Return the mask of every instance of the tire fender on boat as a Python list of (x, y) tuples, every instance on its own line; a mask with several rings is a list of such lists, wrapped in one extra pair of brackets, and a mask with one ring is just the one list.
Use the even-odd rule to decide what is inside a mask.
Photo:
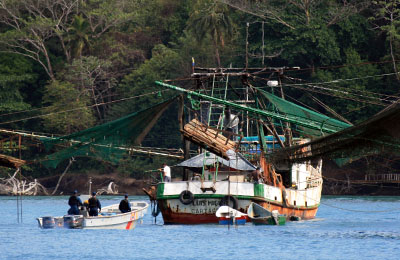
[(179, 198), (180, 202), (185, 205), (188, 205), (192, 203), (194, 199), (194, 197), (193, 193), (188, 190), (185, 190), (180, 193)]
[(233, 205), (232, 208), (234, 209), (238, 209), (238, 199), (236, 197), (229, 195), (227, 195), (223, 197), (220, 202), (220, 206), (224, 206), (225, 205), (229, 206), (229, 201), (231, 201)]

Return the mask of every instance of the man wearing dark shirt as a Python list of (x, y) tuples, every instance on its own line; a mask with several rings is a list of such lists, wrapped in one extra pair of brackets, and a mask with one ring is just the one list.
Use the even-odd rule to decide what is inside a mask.
[(121, 201), (119, 205), (119, 209), (122, 213), (131, 212), (131, 209), (130, 204), (128, 200), (128, 194), (125, 194), (125, 198), (122, 200)]
[(81, 206), (83, 205), (81, 199), (78, 197), (77, 190), (75, 190), (72, 196), (70, 196), (68, 203), (70, 207), (69, 211), (68, 209), (68, 214), (71, 215), (78, 215), (80, 214), (79, 210), (79, 206)]
[(91, 197), (88, 202), (89, 212), (89, 216), (98, 216), (98, 212), (101, 211), (101, 205), (100, 201), (96, 198), (96, 192), (93, 192)]

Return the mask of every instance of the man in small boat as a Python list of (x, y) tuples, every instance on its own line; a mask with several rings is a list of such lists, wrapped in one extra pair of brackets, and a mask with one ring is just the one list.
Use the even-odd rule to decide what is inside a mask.
[(163, 178), (164, 182), (171, 182), (171, 171), (169, 165), (168, 167), (166, 163), (163, 163), (162, 168), (163, 174)]
[(101, 210), (101, 204), (99, 200), (98, 200), (96, 196), (96, 192), (93, 192), (91, 197), (88, 202), (89, 202), (89, 206), (88, 204), (89, 210), (89, 216), (98, 216), (98, 212), (102, 211)]
[(122, 213), (131, 212), (131, 209), (130, 204), (128, 200), (128, 194), (125, 194), (123, 201), (122, 199), (119, 205), (119, 209)]
[(80, 214), (79, 210), (79, 206), (81, 206), (83, 205), (81, 200), (78, 195), (78, 191), (76, 189), (71, 197), (70, 195), (70, 197), (68, 203), (70, 207), (69, 211), (68, 209), (68, 214), (71, 215), (78, 215)]
[(256, 184), (260, 183), (264, 183), (263, 177), (261, 171), (260, 167), (257, 167), (256, 170), (250, 173), (250, 179)]

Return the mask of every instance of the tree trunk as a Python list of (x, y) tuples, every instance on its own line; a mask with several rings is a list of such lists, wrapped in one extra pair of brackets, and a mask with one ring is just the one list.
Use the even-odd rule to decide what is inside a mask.
[(390, 49), (391, 55), (394, 71), (396, 74), (396, 78), (399, 82), (400, 81), (400, 77), (398, 73), (396, 62), (396, 61), (393, 50), (392, 41), (392, 36), (390, 36), (389, 45), (390, 43)]
[(65, 175), (70, 167), (74, 161), (75, 161), (73, 157), (69, 160), (69, 163), (62, 174), (61, 175), (54, 190), (51, 195), (54, 195), (57, 191), (59, 186), (62, 179)]
[(220, 56), (218, 46), (217, 39), (219, 38), (215, 38), (218, 36), (214, 36), (214, 40), (213, 38), (215, 51), (215, 56), (217, 63), (218, 68), (222, 67), (221, 66)]

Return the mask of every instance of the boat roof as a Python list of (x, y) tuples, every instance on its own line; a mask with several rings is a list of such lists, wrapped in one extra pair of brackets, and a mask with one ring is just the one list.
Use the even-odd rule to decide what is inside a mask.
[(218, 162), (226, 166), (237, 170), (246, 171), (252, 171), (257, 168), (247, 160), (244, 156), (239, 153), (237, 153), (231, 149), (226, 152), (230, 160), (224, 159), (210, 152), (205, 152), (189, 159), (178, 164), (175, 166), (188, 167), (197, 168), (201, 168), (205, 165), (213, 165)]

